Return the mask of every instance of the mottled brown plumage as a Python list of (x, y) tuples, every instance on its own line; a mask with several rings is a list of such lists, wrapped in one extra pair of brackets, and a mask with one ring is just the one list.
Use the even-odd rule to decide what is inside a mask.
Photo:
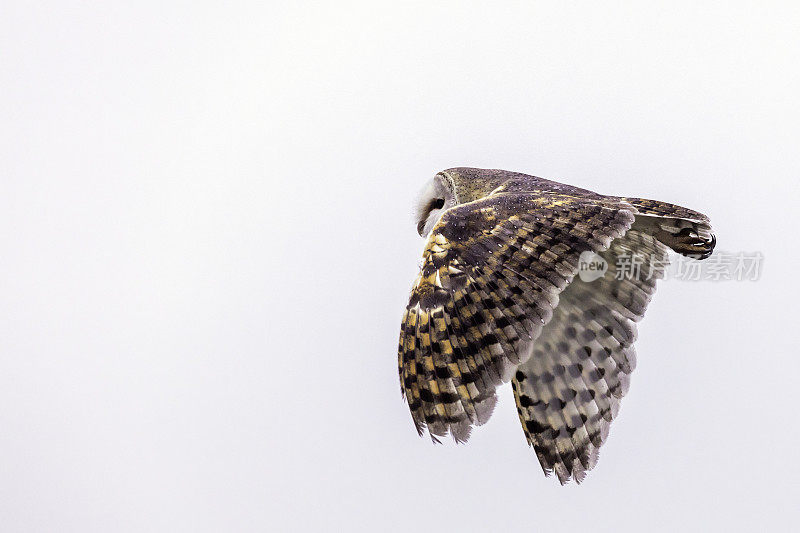
[[(467, 441), (472, 427), (487, 422), (496, 403), (495, 389), (511, 379), (522, 427), (546, 474), (555, 471), (562, 484), (573, 477), (578, 482), (593, 467), (635, 366), (635, 322), (641, 319), (666, 264), (666, 248), (704, 259), (712, 252), (714, 243), (707, 217), (685, 208), (649, 200), (604, 196), (586, 190), (522, 174), (498, 170), (455, 168), (437, 174), (420, 201), (418, 230), (427, 236), (421, 268), (402, 321), (398, 359), (401, 387), (420, 435), (426, 428), (434, 440), (449, 433), (458, 441)], [(602, 278), (587, 282), (577, 278), (580, 257), (587, 253), (597, 254), (610, 266)], [(615, 261), (621, 255), (638, 258), (646, 263), (637, 279), (618, 279)]]

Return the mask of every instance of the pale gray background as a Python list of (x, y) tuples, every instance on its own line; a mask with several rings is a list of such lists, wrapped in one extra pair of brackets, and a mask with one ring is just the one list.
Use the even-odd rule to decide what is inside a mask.
[[(796, 2), (621, 2), (484, 4), (337, 2), (323, 4), (167, 2), (3, 2), (0, 8), (0, 525), (2, 531), (109, 531), (420, 530), (505, 531), (790, 530), (798, 521), (798, 439), (797, 244), (800, 11)], [(507, 168), (562, 180), (602, 192), (674, 201), (711, 215), (721, 250), (763, 252), (763, 277), (758, 283), (663, 283), (640, 330), (638, 370), (596, 469), (580, 487), (545, 478), (525, 442), (507, 386), (493, 418), (464, 447), (418, 439), (398, 389), (396, 346), (400, 317), (422, 248), (410, 212), (415, 193), (437, 170), (458, 165)]]

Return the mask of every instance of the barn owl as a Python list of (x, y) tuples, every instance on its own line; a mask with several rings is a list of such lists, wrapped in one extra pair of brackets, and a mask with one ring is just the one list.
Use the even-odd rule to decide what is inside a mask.
[[(666, 266), (668, 250), (702, 260), (711, 255), (715, 244), (708, 217), (695, 211), (658, 201), (604, 195), (545, 179), (514, 172), (471, 168), (454, 168), (437, 173), (423, 191), (417, 206), (417, 231), (426, 240), (422, 260), (402, 321), (398, 354), (401, 390), (420, 436), (426, 429), (434, 441), (448, 433), (459, 443), (467, 440), (473, 427), (486, 423), (495, 407), (497, 386), (510, 380), (523, 432), (547, 476), (554, 472), (562, 485), (571, 479), (580, 482), (595, 465), (635, 366), (636, 322), (641, 319)], [(620, 258), (639, 267), (636, 272), (622, 272)], [(585, 266), (597, 265), (591, 276), (579, 275)]]

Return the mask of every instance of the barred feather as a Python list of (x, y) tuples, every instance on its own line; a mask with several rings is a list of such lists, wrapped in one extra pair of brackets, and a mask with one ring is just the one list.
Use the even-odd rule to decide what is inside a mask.
[(556, 196), (548, 198), (524, 194), (501, 194), (454, 208), (445, 214), (429, 237), (423, 258), (423, 264), (403, 319), (398, 360), (402, 391), (408, 402), (417, 429), (420, 433), (426, 428), (434, 440), (449, 433), (459, 442), (468, 439), (471, 426), (485, 423), (494, 407), (496, 386), (509, 380), (516, 367), (530, 357), (531, 343), (550, 319), (558, 300), (558, 295), (576, 275), (579, 254), (586, 250), (602, 251), (634, 221), (630, 210), (611, 209), (596, 202), (577, 203), (571, 198)]
[[(652, 236), (630, 229), (624, 237), (614, 240), (608, 250), (599, 254), (610, 266), (602, 278), (587, 282), (576, 278), (562, 294), (552, 320), (547, 324), (534, 345), (533, 356), (518, 369), (512, 382), (518, 411), (527, 440), (533, 447), (545, 473), (555, 473), (562, 484), (571, 479), (581, 482), (586, 472), (595, 466), (600, 446), (605, 442), (611, 422), (617, 415), (620, 401), (628, 389), (630, 375), (636, 364), (633, 343), (636, 337), (635, 321), (641, 320), (655, 288), (655, 280), (662, 278), (667, 259), (665, 246)], [(618, 276), (616, 259), (622, 256), (642, 260), (641, 271), (638, 276)]]

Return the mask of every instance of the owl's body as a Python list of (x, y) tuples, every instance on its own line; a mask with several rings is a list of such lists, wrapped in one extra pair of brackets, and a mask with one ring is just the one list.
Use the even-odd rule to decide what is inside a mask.
[[(511, 379), (523, 431), (547, 475), (554, 471), (563, 484), (572, 477), (579, 482), (596, 463), (598, 453), (627, 388), (635, 362), (636, 321), (640, 320), (665, 268), (668, 249), (700, 259), (710, 256), (715, 242), (708, 219), (700, 213), (662, 202), (609, 196), (531, 176), (499, 170), (453, 168), (437, 174), (419, 200), (418, 232), (427, 237), (422, 265), (402, 322), (398, 358), (401, 387), (420, 435), (426, 427), (434, 440), (449, 433), (458, 441), (466, 441), (473, 426), (487, 422), (496, 402), (495, 388)], [(582, 254), (597, 254), (609, 268), (599, 279), (584, 281), (577, 273)], [(637, 267), (636, 272), (621, 272), (620, 257)]]

